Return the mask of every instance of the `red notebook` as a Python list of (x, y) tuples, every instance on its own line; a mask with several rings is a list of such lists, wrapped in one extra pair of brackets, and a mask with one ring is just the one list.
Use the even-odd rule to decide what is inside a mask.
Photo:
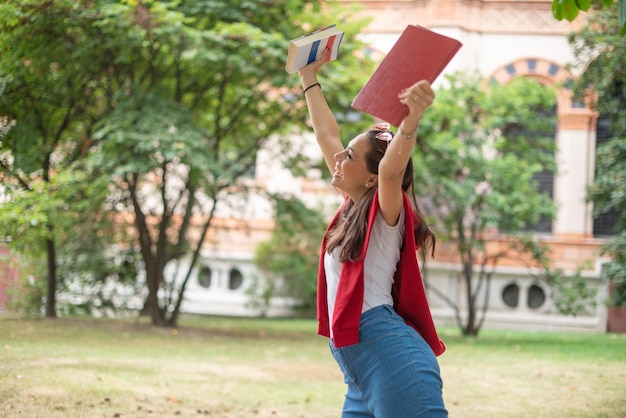
[(391, 124), (397, 128), (408, 112), (408, 108), (399, 101), (397, 96), (402, 89), (409, 87), (418, 81), (426, 79), (432, 84), (463, 44), (458, 41), (420, 26), (409, 25), (404, 31), (368, 81), (355, 98), (352, 104), (353, 108), (360, 110)]

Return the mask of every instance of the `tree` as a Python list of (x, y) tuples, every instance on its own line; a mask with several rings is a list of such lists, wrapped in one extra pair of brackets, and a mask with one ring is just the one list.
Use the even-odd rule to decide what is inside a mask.
[(0, 56), (0, 114), (4, 121), (4, 135), (0, 137), (0, 173), (4, 186), (4, 193), (12, 199), (2, 207), (0, 225), (4, 236), (9, 236), (13, 246), (35, 258), (45, 253), (47, 268), (46, 317), (56, 317), (57, 257), (59, 235), (71, 228), (72, 219), (69, 204), (77, 200), (60, 198), (59, 191), (65, 189), (73, 164), (84, 156), (89, 146), (88, 140), (91, 130), (101, 111), (98, 98), (94, 93), (99, 81), (93, 76), (100, 61), (93, 52), (94, 40), (86, 9), (69, 1), (61, 0), (56, 2), (30, 1), (7, 1), (0, 6), (0, 49), (4, 52)]
[[(533, 176), (543, 170), (554, 171), (554, 119), (555, 93), (531, 79), (519, 78), (504, 86), (496, 84), (484, 86), (477, 75), (467, 76), (456, 74), (447, 78), (448, 86), (438, 90), (436, 100), (425, 116), (420, 126), (421, 150), (415, 155), (416, 179), (416, 193), (423, 198), (423, 211), (432, 219), (440, 241), (451, 243), (461, 261), (460, 277), (463, 284), (464, 303), (457, 302), (430, 285), (429, 288), (443, 298), (454, 311), (457, 322), (464, 335), (477, 335), (484, 321), (488, 307), (490, 282), (499, 262), (522, 248), (529, 226), (535, 225), (543, 216), (552, 217), (554, 205), (547, 194), (538, 191)], [(496, 246), (495, 240), (504, 244)]]
[(626, 64), (624, 60), (626, 53), (626, 38), (621, 36), (613, 17), (614, 9), (598, 11), (591, 16), (588, 25), (579, 32), (569, 36), (576, 60), (575, 65), (584, 71), (574, 84), (575, 97), (580, 100), (587, 97), (592, 97), (591, 106), (610, 123), (612, 139), (597, 148), (596, 163), (596, 176), (594, 182), (588, 188), (587, 198), (593, 202), (595, 216), (613, 210), (618, 213), (619, 219), (616, 228), (616, 236), (603, 248), (603, 253), (612, 259), (602, 270), (603, 277), (613, 282), (615, 286), (610, 303), (615, 306), (626, 307)]
[(609, 8), (614, 5), (619, 5), (617, 10), (618, 16), (618, 23), (621, 35), (626, 35), (626, 0), (618, 0), (614, 2), (614, 0), (552, 0), (552, 9), (553, 15), (557, 20), (561, 20), (565, 19), (571, 22), (579, 15), (580, 11), (589, 11), (593, 6), (596, 10), (600, 10), (604, 8)]
[[(101, 126), (95, 138), (103, 140), (102, 152), (94, 155), (95, 166), (112, 170), (120, 191), (120, 201), (134, 216), (134, 223), (145, 269), (148, 294), (146, 306), (155, 324), (175, 325), (187, 283), (192, 275), (206, 236), (217, 212), (235, 214), (234, 206), (242, 203), (232, 196), (243, 196), (247, 189), (246, 179), (254, 168), (257, 152), (270, 136), (287, 132), (291, 123), (301, 123), (305, 115), (300, 101), (291, 98), (300, 92), (297, 81), (283, 71), (287, 40), (300, 34), (302, 25), (327, 21), (327, 12), (314, 2), (289, 2), (268, 8), (261, 4), (247, 3), (239, 9), (215, 7), (215, 3), (182, 2), (179, 7), (170, 9), (164, 4), (115, 5), (104, 9), (103, 28), (112, 36), (123, 28), (131, 33), (131, 40), (115, 46), (125, 51), (124, 59), (117, 59), (113, 72), (126, 83), (120, 85), (118, 106)], [(358, 62), (349, 55), (355, 44), (346, 43), (342, 45), (346, 66), (336, 74), (335, 82), (349, 85), (353, 79), (350, 72)], [(190, 262), (181, 282), (164, 276), (165, 265), (184, 257)], [(129, 25), (137, 15), (143, 16), (138, 25)], [(334, 9), (336, 20), (342, 21), (342, 12)], [(348, 32), (356, 28), (346, 23), (343, 28)]]
[[(129, 0), (92, 2), (83, 4), (32, 0), (28, 2), (11, 1), (2, 9), (15, 37), (5, 37), (6, 45), (15, 45), (18, 39), (30, 39), (19, 19), (23, 16), (41, 22), (49, 15), (67, 17), (50, 21), (55, 31), (34, 31), (36, 43), (24, 42), (12, 62), (27, 63), (52, 33), (60, 40), (67, 36), (86, 45), (84, 49), (72, 49), (68, 66), (75, 73), (66, 80), (78, 84), (76, 91), (91, 100), (79, 107), (90, 124), (80, 130), (74, 113), (67, 115), (68, 125), (78, 127), (56, 135), (74, 146), (62, 147), (81, 150), (84, 164), (79, 166), (91, 183), (103, 177), (109, 179), (109, 195), (104, 205), (117, 222), (129, 220), (128, 230), (136, 241), (120, 242), (122, 248), (131, 251), (136, 246), (141, 256), (147, 291), (146, 309), (155, 325), (175, 325), (187, 283), (193, 272), (205, 238), (218, 211), (234, 214), (233, 206), (242, 202), (232, 197), (245, 195), (257, 151), (270, 136), (287, 132), (291, 124), (302, 124), (306, 115), (301, 101), (293, 99), (301, 93), (296, 77), (291, 77), (283, 70), (288, 40), (332, 20), (340, 23), (350, 39), (363, 24), (347, 21), (353, 9), (338, 9), (334, 2), (289, 1), (268, 5), (261, 2), (245, 2), (236, 8), (228, 1), (191, 1), (169, 2)], [(360, 46), (357, 42), (342, 42), (343, 65), (326, 82), (325, 88), (339, 90), (335, 104), (346, 107), (355, 92), (355, 68), (363, 63), (351, 53)], [(188, 269), (181, 283), (164, 276), (164, 268), (169, 262), (187, 259)], [(16, 144), (21, 143), (20, 131), (14, 127), (7, 134), (7, 159), (15, 158)], [(1, 114), (30, 129), (38, 125), (19, 113), (2, 110)], [(55, 66), (41, 52), (41, 72)], [(55, 91), (54, 79), (42, 81), (42, 91)], [(15, 88), (12, 96), (5, 95), (6, 102), (19, 97), (22, 90)], [(65, 154), (59, 154), (60, 162), (70, 167)], [(6, 66), (5, 79), (11, 81), (12, 71)], [(49, 295), (54, 293), (55, 282), (49, 282)], [(39, 125), (49, 128), (46, 117)]]

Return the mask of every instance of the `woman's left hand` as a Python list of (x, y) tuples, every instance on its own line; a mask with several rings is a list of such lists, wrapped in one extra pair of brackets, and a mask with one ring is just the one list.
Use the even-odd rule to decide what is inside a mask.
[(405, 126), (405, 130), (412, 131), (412, 128), (417, 128), (419, 121), (426, 110), (432, 105), (435, 95), (428, 80), (422, 80), (399, 93), (398, 97), (401, 103), (405, 104), (409, 108), (409, 112), (404, 121), (406, 125), (411, 124), (411, 126)]

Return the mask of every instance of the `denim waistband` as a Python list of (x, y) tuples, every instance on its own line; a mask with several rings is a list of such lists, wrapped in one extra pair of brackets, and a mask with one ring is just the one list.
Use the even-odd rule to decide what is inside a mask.
[(381, 316), (387, 316), (396, 315), (396, 313), (392, 306), (387, 304), (383, 304), (372, 308), (366, 311), (361, 314), (361, 322), (368, 319), (372, 317)]

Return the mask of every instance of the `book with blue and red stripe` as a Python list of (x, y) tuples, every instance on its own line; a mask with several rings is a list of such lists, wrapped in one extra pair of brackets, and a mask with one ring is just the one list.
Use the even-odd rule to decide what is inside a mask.
[(328, 48), (331, 52), (328, 57), (327, 61), (329, 61), (337, 59), (340, 45), (344, 32), (335, 25), (330, 26), (320, 29), (290, 41), (287, 60), (285, 68), (288, 73), (295, 73), (305, 66), (318, 59), (319, 59), (324, 49)]

